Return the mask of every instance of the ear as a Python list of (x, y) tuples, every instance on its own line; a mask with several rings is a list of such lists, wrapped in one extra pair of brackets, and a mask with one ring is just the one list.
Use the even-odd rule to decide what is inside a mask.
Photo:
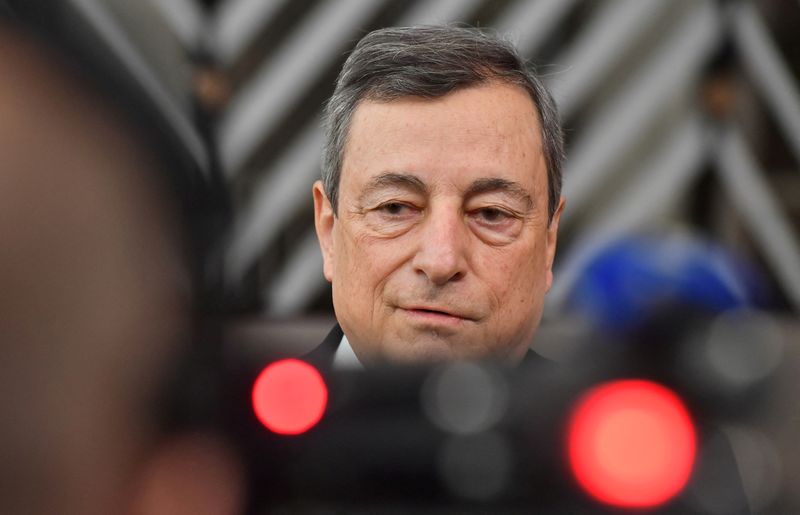
[(555, 211), (547, 229), (546, 260), (546, 291), (549, 291), (552, 285), (553, 277), (552, 268), (556, 251), (557, 241), (557, 233), (561, 214), (565, 206), (565, 197), (560, 197), (559, 204)]
[(161, 444), (146, 463), (139, 478), (138, 487), (134, 492), (133, 506), (132, 515), (236, 515), (243, 512), (245, 497), (245, 479), (241, 464), (227, 445), (212, 437), (203, 435), (185, 435)]
[(333, 272), (334, 247), (333, 242), (333, 228), (335, 219), (331, 203), (324, 191), (322, 182), (318, 180), (314, 183), (313, 188), (315, 223), (315, 227), (323, 258), (323, 272), (327, 281), (332, 282)]

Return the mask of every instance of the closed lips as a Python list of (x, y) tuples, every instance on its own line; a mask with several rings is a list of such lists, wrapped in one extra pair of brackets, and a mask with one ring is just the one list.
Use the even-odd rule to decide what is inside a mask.
[(438, 307), (422, 306), (412, 306), (401, 308), (409, 311), (417, 311), (417, 312), (454, 317), (463, 319), (472, 320), (472, 317), (457, 311), (450, 310)]

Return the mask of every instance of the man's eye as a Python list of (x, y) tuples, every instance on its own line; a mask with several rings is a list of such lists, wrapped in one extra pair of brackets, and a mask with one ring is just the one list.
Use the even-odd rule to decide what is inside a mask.
[(375, 234), (385, 237), (393, 237), (401, 235), (412, 227), (421, 219), (422, 208), (412, 203), (404, 201), (388, 200), (388, 201), (371, 206), (365, 209), (364, 214), (364, 221)]
[(477, 218), (481, 221), (489, 223), (501, 223), (507, 220), (511, 215), (511, 214), (503, 210), (496, 208), (482, 208), (475, 213)]
[(501, 207), (487, 206), (485, 207), (478, 207), (468, 212), (469, 221), (476, 234), (487, 242), (494, 244), (504, 244), (513, 240), (520, 232), (523, 226), (525, 216), (510, 209), (505, 209)]
[(412, 207), (406, 204), (398, 202), (389, 202), (378, 206), (377, 210), (382, 213), (387, 215), (394, 216), (399, 216), (407, 214), (412, 210)]

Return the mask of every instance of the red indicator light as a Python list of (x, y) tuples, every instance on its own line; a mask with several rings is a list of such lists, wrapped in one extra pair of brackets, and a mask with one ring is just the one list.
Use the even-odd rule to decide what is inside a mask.
[(601, 385), (589, 391), (579, 402), (573, 413), (568, 431), (568, 447), (570, 464), (577, 481), (590, 495), (607, 504), (629, 508), (644, 508), (657, 506), (666, 502), (679, 493), (689, 480), (696, 455), (696, 437), (693, 423), (682, 401), (670, 390), (653, 382), (641, 380), (619, 380)]
[(278, 434), (293, 435), (304, 433), (316, 424), (322, 417), (327, 403), (328, 391), (321, 375), (312, 365), (296, 359), (286, 359), (268, 365), (260, 374), (253, 385), (252, 394), (253, 409), (260, 422), (270, 430)]

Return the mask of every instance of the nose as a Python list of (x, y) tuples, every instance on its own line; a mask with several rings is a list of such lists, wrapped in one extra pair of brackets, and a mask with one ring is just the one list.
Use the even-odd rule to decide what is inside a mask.
[(467, 265), (466, 255), (468, 235), (460, 213), (458, 209), (441, 209), (435, 212), (431, 211), (425, 221), (419, 235), (418, 247), (412, 262), (416, 273), (426, 276), (429, 281), (437, 285), (441, 285), (461, 279), (466, 273)]

